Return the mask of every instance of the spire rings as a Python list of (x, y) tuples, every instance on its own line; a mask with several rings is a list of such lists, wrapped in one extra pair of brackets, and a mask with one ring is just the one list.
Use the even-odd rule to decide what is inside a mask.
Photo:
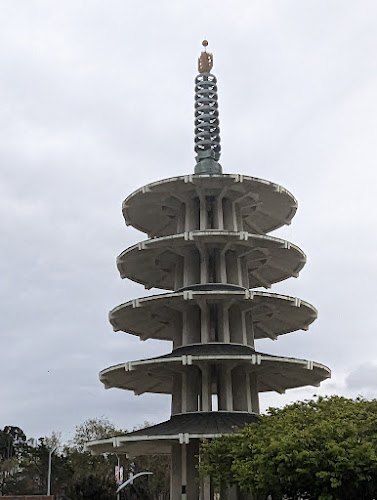
[(217, 161), (220, 157), (221, 150), (220, 141), (219, 114), (218, 109), (217, 80), (215, 76), (209, 73), (200, 73), (195, 80), (195, 150), (199, 158), (211, 157)]

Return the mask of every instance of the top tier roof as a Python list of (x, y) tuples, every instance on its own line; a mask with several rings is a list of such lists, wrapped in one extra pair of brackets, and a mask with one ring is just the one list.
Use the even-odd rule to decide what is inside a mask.
[(222, 198), (236, 204), (240, 209), (243, 222), (243, 229), (251, 233), (264, 234), (290, 223), (297, 210), (297, 201), (289, 191), (277, 184), (265, 180), (243, 175), (232, 174), (202, 175), (191, 175), (169, 178), (146, 185), (130, 194), (123, 203), (122, 210), (127, 225), (131, 225), (152, 237), (169, 235), (182, 231), (180, 225), (180, 217), (186, 204), (204, 197)]

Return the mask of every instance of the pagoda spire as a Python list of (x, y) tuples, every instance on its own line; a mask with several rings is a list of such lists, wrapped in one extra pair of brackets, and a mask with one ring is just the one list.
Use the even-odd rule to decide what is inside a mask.
[(195, 151), (197, 154), (196, 159), (195, 174), (222, 174), (222, 168), (218, 162), (221, 153), (218, 102), (217, 89), (217, 79), (211, 72), (213, 65), (213, 55), (207, 51), (208, 41), (204, 40), (202, 44), (204, 48), (198, 60), (198, 69), (199, 73), (195, 80)]

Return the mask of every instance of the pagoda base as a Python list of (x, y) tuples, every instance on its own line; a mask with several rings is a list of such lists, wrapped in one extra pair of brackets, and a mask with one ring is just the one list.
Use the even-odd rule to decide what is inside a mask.
[(86, 450), (97, 455), (103, 453), (125, 453), (131, 456), (136, 456), (152, 454), (171, 454), (173, 445), (188, 444), (193, 440), (209, 439), (226, 434), (231, 434), (240, 429), (246, 424), (258, 421), (258, 414), (243, 412), (212, 411), (214, 412), (195, 412), (172, 415), (169, 420), (153, 426), (142, 429), (120, 436), (98, 441), (93, 441), (86, 444)]
[[(258, 417), (255, 413), (238, 412), (214, 411), (212, 412), (195, 412), (172, 415), (169, 420), (153, 426), (138, 430), (128, 434), (104, 440), (91, 442), (86, 445), (86, 450), (94, 454), (109, 453), (126, 454), (131, 457), (154, 454), (170, 454), (172, 461), (171, 484), (171, 500), (211, 500), (215, 498), (213, 489), (208, 479), (199, 480), (198, 463), (200, 452), (200, 440), (205, 439), (210, 439), (226, 434), (232, 434), (246, 424), (258, 421)], [(243, 496), (234, 488), (222, 488), (220, 500), (252, 500), (251, 496)]]

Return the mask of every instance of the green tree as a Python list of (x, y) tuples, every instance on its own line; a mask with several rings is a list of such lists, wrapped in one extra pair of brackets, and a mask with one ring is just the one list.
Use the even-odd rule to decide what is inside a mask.
[(169, 500), (170, 496), (170, 477), (171, 463), (170, 456), (164, 455), (150, 455), (146, 456), (141, 456), (136, 458), (135, 463), (135, 472), (148, 471), (153, 472), (153, 475), (148, 477), (148, 492), (151, 497), (157, 500)]
[[(153, 455), (148, 455), (138, 456), (135, 461), (128, 465), (128, 467), (134, 473), (149, 471), (153, 473), (153, 475), (147, 477), (147, 486), (146, 491), (153, 499), (160, 500), (170, 500), (170, 483), (171, 461), (170, 455), (163, 455), (155, 454)], [(153, 423), (146, 421), (141, 425), (134, 427), (134, 430), (140, 430), (153, 425)]]
[(66, 492), (66, 496), (71, 500), (114, 500), (115, 494), (115, 482), (107, 478), (101, 478), (91, 475), (89, 475), (76, 480), (73, 484), (69, 486)]
[[(18, 494), (46, 494), (47, 488), (48, 465), (50, 446), (51, 443), (48, 438), (41, 438), (35, 443), (31, 443), (23, 454), (18, 464), (18, 471), (13, 484), (9, 493)], [(72, 476), (72, 472), (67, 462), (65, 454), (61, 451), (57, 450), (51, 456), (52, 463), (51, 492), (57, 496), (61, 496), (69, 483)]]
[(14, 484), (19, 471), (19, 462), (27, 448), (26, 437), (23, 431), (19, 427), (13, 426), (5, 426), (3, 430), (0, 430), (0, 495), (4, 495)]
[[(118, 462), (118, 457), (113, 454), (106, 454), (97, 456), (93, 456), (89, 453), (84, 451), (86, 442), (94, 440), (104, 439), (124, 434), (128, 431), (117, 429), (106, 417), (97, 418), (89, 419), (76, 427), (76, 432), (70, 447), (67, 447), (65, 451), (69, 465), (73, 471), (73, 481), (81, 485), (82, 479), (90, 475), (96, 478), (101, 478), (111, 482), (114, 481), (114, 476), (115, 466)], [(147, 482), (148, 486), (146, 493), (153, 498), (160, 500), (168, 500), (170, 493), (170, 457), (159, 455), (142, 456), (130, 461), (124, 455), (119, 456), (120, 462), (124, 469), (124, 477), (127, 478), (130, 471), (136, 473), (142, 471), (149, 471), (153, 472), (153, 476), (149, 477)], [(141, 429), (150, 425), (147, 421), (143, 424), (136, 428)], [(113, 493), (116, 488), (114, 483)]]
[(106, 491), (111, 490), (112, 498), (114, 498), (116, 488), (114, 472), (117, 461), (117, 456), (105, 454), (104, 455), (94, 456), (85, 450), (85, 445), (88, 441), (105, 439), (125, 432), (118, 429), (105, 417), (89, 419), (77, 426), (74, 438), (64, 449), (67, 465), (72, 472), (70, 484), (67, 490), (67, 496), (73, 500), (79, 499), (106, 498)]
[(117, 429), (106, 417), (102, 417), (100, 418), (96, 418), (88, 419), (76, 427), (75, 435), (72, 441), (71, 445), (79, 451), (84, 451), (85, 443), (92, 441), (104, 439), (123, 434), (127, 432), (127, 431)]
[(202, 449), (201, 474), (210, 476), (215, 485), (236, 484), (244, 491), (251, 491), (257, 498), (266, 499), (269, 494), (273, 499), (306, 500), (372, 500), (377, 498), (377, 400), (367, 401), (360, 398), (354, 400), (336, 396), (331, 396), (287, 405), (282, 409), (270, 408), (267, 415), (261, 415), (259, 423), (247, 425), (240, 433), (219, 438), (203, 444)]
[(105, 500), (110, 493), (113, 499), (116, 490), (115, 477), (115, 467), (119, 460), (124, 469), (124, 477), (128, 478), (130, 472), (135, 473), (148, 470), (154, 473), (147, 480), (138, 482), (137, 488), (142, 488), (144, 497), (165, 500), (169, 499), (170, 458), (158, 455), (139, 457), (134, 461), (129, 459), (124, 455), (106, 454), (94, 456), (84, 450), (85, 443), (91, 440), (105, 439), (126, 432), (118, 429), (105, 418), (95, 418), (88, 420), (77, 426), (75, 436), (71, 442), (62, 447), (60, 433), (53, 433), (48, 437), (39, 438), (39, 440), (27, 439), (23, 431), (17, 427), (7, 425), (0, 433), (0, 496), (7, 494), (46, 494), (49, 450), (56, 449), (52, 455), (51, 492), (58, 498), (65, 497), (71, 500), (79, 499), (84, 500), (93, 498)]
[(19, 427), (11, 426), (5, 426), (4, 428), (0, 433), (0, 459), (9, 459), (22, 453), (23, 449), (26, 444), (26, 436), (23, 431)]
[(4, 495), (14, 483), (16, 474), (17, 474), (18, 462), (17, 458), (13, 457), (14, 458), (2, 459), (0, 461), (0, 496)]

